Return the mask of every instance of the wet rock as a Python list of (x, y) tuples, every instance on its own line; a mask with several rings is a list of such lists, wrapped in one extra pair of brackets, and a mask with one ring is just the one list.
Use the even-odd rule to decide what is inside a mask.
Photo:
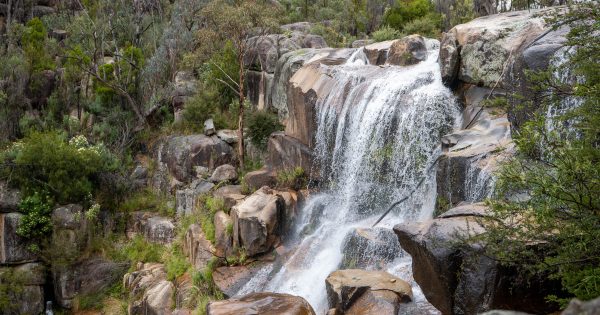
[(160, 157), (156, 159), (160, 163), (164, 163), (170, 175), (180, 182), (188, 182), (194, 177), (194, 166), (201, 166), (206, 167), (209, 169), (213, 169), (221, 165), (235, 162), (235, 154), (233, 148), (216, 136), (211, 137), (204, 135), (191, 135), (187, 136), (180, 136), (168, 138), (159, 153)]
[(208, 136), (211, 136), (215, 134), (215, 128), (214, 123), (212, 119), (209, 119), (204, 122), (204, 134)]
[(316, 176), (316, 170), (313, 169), (313, 154), (311, 149), (306, 145), (294, 138), (286, 135), (282, 132), (276, 132), (269, 137), (268, 148), (269, 155), (268, 164), (271, 170), (276, 172), (285, 170), (286, 171), (292, 170), (298, 167), (302, 168), (306, 172), (311, 172), (311, 176)]
[(571, 300), (568, 306), (560, 315), (600, 315), (600, 298), (598, 298), (588, 301), (581, 301), (577, 299)]
[(172, 282), (165, 279), (167, 275), (163, 265), (155, 263), (150, 263), (142, 264), (140, 263), (134, 272), (128, 273), (123, 277), (123, 287), (129, 291), (130, 302), (128, 308), (128, 314), (170, 314), (171, 310), (174, 305), (173, 297), (175, 292), (175, 287)]
[(175, 226), (171, 218), (163, 217), (155, 213), (149, 212), (136, 212), (132, 213), (127, 225), (127, 234), (130, 239), (137, 234), (141, 234), (144, 238), (153, 243), (166, 244), (171, 243), (175, 235)]
[(307, 301), (300, 297), (287, 294), (260, 292), (250, 294), (239, 298), (235, 298), (223, 301), (210, 302), (207, 307), (207, 315), (230, 315), (249, 314), (249, 312), (253, 314), (270, 315), (315, 315), (314, 311)]
[(276, 183), (276, 176), (271, 171), (264, 167), (263, 169), (247, 173), (244, 177), (244, 181), (250, 190), (256, 190), (264, 186), (273, 187)]
[(217, 137), (225, 142), (229, 144), (233, 144), (238, 142), (238, 134), (237, 130), (233, 130), (224, 129), (217, 131)]
[(175, 194), (176, 198), (176, 212), (178, 216), (183, 216), (192, 214), (196, 203), (197, 198), (201, 195), (209, 192), (214, 186), (214, 184), (210, 182), (202, 180), (194, 180), (187, 188), (183, 189), (177, 190)]
[(444, 33), (441, 41), (440, 48), (439, 57), (440, 69), (443, 83), (447, 86), (451, 86), (455, 81), (458, 76), (458, 72), (460, 64), (460, 53), (457, 40), (456, 39), (455, 34), (450, 32), (451, 33)]
[(210, 180), (215, 183), (224, 182), (233, 182), (237, 180), (238, 175), (235, 167), (231, 165), (227, 164), (220, 166), (216, 168), (211, 177)]
[(342, 245), (344, 256), (342, 260), (342, 268), (366, 268), (373, 266), (378, 269), (384, 269), (387, 264), (402, 254), (402, 250), (395, 234), (391, 229), (379, 228), (357, 228), (346, 235)]
[(38, 258), (35, 254), (28, 250), (28, 244), (27, 240), (17, 235), (17, 231), (19, 223), (23, 216), (22, 214), (14, 212), (15, 213), (0, 213), (0, 264), (16, 264), (34, 261)]
[(424, 38), (419, 35), (410, 35), (401, 39), (394, 41), (390, 48), (388, 53), (387, 64), (405, 66), (415, 64), (426, 59), (427, 57), (427, 49)]
[(395, 40), (388, 40), (388, 41), (373, 43), (368, 45), (364, 47), (364, 52), (367, 57), (369, 64), (376, 65), (382, 65), (386, 63), (388, 55), (392, 45), (397, 41)]
[(232, 236), (233, 232), (233, 221), (229, 215), (222, 211), (218, 211), (214, 216), (215, 234), (215, 243), (216, 255), (220, 257), (225, 257), (230, 256), (233, 252), (233, 240)]
[(232, 208), (231, 215), (233, 222), (233, 241), (234, 247), (245, 248), (247, 255), (252, 256), (270, 251), (279, 239), (282, 233), (281, 228), (283, 224), (285, 211), (285, 202), (281, 196), (277, 195), (269, 188), (263, 187), (247, 198), (242, 202)]
[(215, 284), (226, 297), (230, 297), (236, 294), (241, 287), (243, 286), (264, 267), (264, 263), (258, 262), (252, 264), (240, 266), (217, 267), (213, 273), (213, 280)]
[(19, 190), (9, 187), (6, 182), (0, 181), (0, 213), (5, 212), (16, 212), (20, 203), (21, 199), (21, 195)]
[(68, 265), (61, 265), (57, 264), (53, 267), (52, 272), (54, 287), (54, 293), (57, 303), (62, 307), (67, 308), (71, 308), (75, 297), (79, 295), (88, 295), (95, 294), (107, 289), (120, 279), (129, 267), (129, 263), (117, 263), (100, 258), (93, 258), (83, 261)]
[(419, 223), (414, 222), (398, 224), (394, 228), (401, 245), (412, 257), (413, 276), (423, 291), (427, 300), (443, 314), (477, 314), (496, 308), (502, 308), (537, 313), (549, 313), (554, 310), (544, 301), (547, 294), (556, 294), (561, 285), (549, 280), (545, 277), (529, 279), (525, 281), (516, 279), (522, 275), (513, 269), (501, 266), (495, 261), (482, 255), (477, 247), (468, 248), (456, 246), (457, 233), (476, 235), (484, 231), (479, 222), (487, 210), (483, 204), (466, 204), (452, 209), (435, 219)]
[(201, 270), (207, 266), (208, 262), (212, 259), (215, 249), (211, 243), (206, 237), (200, 225), (196, 224), (189, 225), (189, 227), (185, 235), (183, 246), (183, 252), (188, 258), (193, 267), (197, 270)]
[(386, 272), (380, 271), (368, 271), (357, 269), (336, 270), (328, 276), (326, 280), (327, 299), (330, 307), (336, 309), (343, 314), (382, 314), (397, 315), (401, 304), (409, 302), (413, 300), (412, 290), (409, 284), (402, 280)]

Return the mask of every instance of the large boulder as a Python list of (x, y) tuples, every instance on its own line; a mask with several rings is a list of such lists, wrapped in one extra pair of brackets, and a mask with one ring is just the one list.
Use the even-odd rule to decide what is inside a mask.
[(411, 222), (399, 224), (393, 227), (402, 247), (412, 256), (412, 266), (414, 279), (420, 286), (428, 301), (444, 314), (477, 314), (493, 309), (504, 309), (538, 313), (549, 313), (555, 310), (546, 303), (545, 296), (556, 294), (560, 284), (543, 277), (523, 280), (522, 275), (512, 268), (504, 267), (481, 253), (479, 248), (472, 246), (457, 246), (458, 238), (467, 235), (476, 235), (485, 231), (479, 221), (486, 215), (487, 209), (483, 204), (466, 204), (452, 209), (437, 218), (423, 222)]
[(64, 308), (71, 308), (73, 305), (73, 300), (78, 296), (92, 295), (99, 293), (115, 284), (123, 275), (129, 267), (129, 263), (117, 263), (100, 258), (91, 258), (80, 262), (68, 265), (56, 264), (52, 269), (52, 273), (54, 288), (54, 295), (58, 304)]
[(269, 73), (274, 73), (278, 62), (279, 58), (286, 53), (304, 48), (324, 48), (328, 46), (322, 37), (315, 35), (306, 34), (299, 32), (292, 32), (288, 35), (274, 34), (252, 37), (248, 39), (247, 43), (249, 50), (244, 59), (244, 63), (255, 67)]
[(167, 275), (163, 265), (155, 263), (139, 263), (135, 271), (125, 274), (123, 278), (123, 287), (129, 291), (130, 302), (128, 308), (128, 314), (145, 314), (162, 315), (171, 314), (171, 310), (175, 304), (174, 299), (175, 288), (174, 284), (166, 279)]
[(12, 315), (29, 314), (40, 314), (44, 309), (44, 294), (43, 287), (46, 281), (46, 268), (40, 263), (26, 263), (26, 264), (4, 267), (0, 267), (0, 287), (9, 288), (8, 292), (4, 291), (8, 295), (3, 297), (9, 299), (5, 302), (14, 301), (18, 301), (18, 303), (3, 304), (2, 314)]
[(380, 269), (385, 269), (386, 265), (398, 257), (402, 256), (402, 250), (395, 234), (391, 229), (381, 228), (356, 228), (347, 234), (343, 242), (343, 251), (342, 268), (367, 268), (371, 266)]
[(34, 261), (38, 258), (34, 253), (28, 250), (28, 244), (27, 240), (17, 235), (17, 231), (21, 218), (22, 220), (23, 215), (19, 213), (14, 212), (12, 213), (0, 213), (0, 264), (16, 264)]
[(250, 314), (273, 315), (315, 315), (314, 311), (307, 301), (300, 297), (287, 294), (263, 292), (259, 292), (237, 298), (233, 298), (228, 300), (211, 302), (207, 305), (207, 315), (231, 315)]
[(225, 257), (229, 256), (233, 254), (233, 221), (229, 215), (222, 211), (218, 211), (214, 216), (215, 236), (215, 250), (216, 256), (221, 257)]
[(143, 212), (141, 211), (132, 213), (127, 223), (127, 234), (129, 238), (133, 238), (134, 236), (139, 234), (149, 241), (154, 243), (165, 244), (171, 243), (175, 235), (175, 226), (172, 218), (163, 217), (156, 213), (150, 212)]
[(458, 76), (458, 72), (460, 67), (460, 54), (459, 45), (454, 32), (444, 33), (440, 46), (439, 58), (440, 68), (443, 83), (448, 86), (452, 85), (455, 81)]
[(167, 139), (157, 159), (157, 163), (164, 163), (166, 166), (170, 175), (180, 182), (187, 182), (195, 177), (194, 170), (194, 166), (201, 166), (206, 167), (212, 170), (221, 165), (234, 163), (236, 158), (233, 148), (216, 136), (208, 136), (200, 134), (194, 135), (171, 137)]
[[(445, 83), (452, 83), (450, 79), (455, 76), (456, 68), (453, 64), (460, 63), (457, 71), (459, 79), (463, 82), (492, 87), (505, 87), (506, 83), (504, 80), (506, 72), (514, 58), (522, 53), (524, 49), (546, 30), (543, 14), (543, 10), (524, 11), (510, 12), (481, 17), (464, 24), (457, 25), (443, 36), (440, 58), (441, 66), (444, 71)], [(455, 50), (459, 50), (460, 54), (456, 54)]]
[(250, 190), (256, 190), (264, 186), (268, 186), (271, 187), (275, 186), (276, 182), (276, 176), (272, 171), (267, 168), (262, 169), (250, 172), (244, 175), (244, 181), (247, 186)]
[(211, 177), (210, 180), (215, 183), (226, 182), (233, 182), (237, 180), (238, 175), (235, 167), (231, 165), (227, 164), (225, 164), (216, 168)]
[(410, 35), (401, 39), (394, 41), (389, 50), (386, 63), (392, 65), (406, 66), (415, 64), (426, 59), (427, 57), (427, 49), (425, 41), (423, 37), (419, 35)]
[(200, 225), (196, 224), (191, 224), (185, 234), (183, 245), (183, 252), (188, 258), (193, 267), (197, 270), (201, 270), (207, 266), (209, 261), (213, 258), (213, 253), (215, 253), (215, 249), (211, 242), (206, 237)]
[(88, 236), (88, 223), (82, 206), (77, 204), (64, 205), (53, 210), (51, 217), (53, 226), (52, 239), (53, 255), (69, 260), (73, 259), (78, 256), (87, 244)]
[(583, 301), (576, 299), (571, 300), (568, 306), (560, 315), (600, 315), (600, 298), (598, 298), (588, 301)]
[(398, 314), (401, 304), (409, 302), (413, 300), (412, 290), (409, 284), (402, 280), (384, 271), (368, 271), (357, 269), (336, 270), (328, 276), (326, 280), (326, 286), (328, 302), (330, 308), (334, 308), (337, 312), (348, 315), (369, 314), (394, 315)]
[(227, 297), (231, 297), (239, 293), (240, 289), (243, 287), (256, 275), (265, 267), (265, 262), (257, 261), (251, 264), (236, 266), (224, 266), (216, 268), (213, 272), (213, 280), (218, 289)]
[(13, 212), (17, 211), (20, 203), (21, 198), (20, 191), (16, 189), (12, 188), (4, 181), (0, 181), (0, 213), (5, 212)]
[(245, 248), (247, 255), (252, 256), (267, 252), (278, 242), (282, 233), (281, 228), (283, 226), (285, 218), (285, 202), (283, 198), (267, 187), (263, 187), (247, 198), (242, 202), (232, 208), (231, 215), (233, 222), (233, 243), (234, 247)]

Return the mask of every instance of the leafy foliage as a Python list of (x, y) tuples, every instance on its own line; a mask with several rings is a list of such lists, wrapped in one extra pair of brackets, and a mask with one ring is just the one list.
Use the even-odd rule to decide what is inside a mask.
[(372, 33), (372, 37), (375, 42), (378, 42), (390, 40), (397, 39), (401, 37), (401, 33), (397, 30), (393, 28), (386, 25), (385, 25), (381, 27), (376, 31)]
[(51, 216), (54, 204), (53, 200), (46, 194), (37, 192), (32, 195), (24, 198), (19, 205), (19, 209), (24, 215), (20, 221), (17, 231), (17, 234), (25, 238), (35, 240), (39, 240), (49, 235), (52, 231), (52, 227)]
[(396, 29), (402, 31), (408, 35), (416, 33), (426, 36), (431, 36), (434, 30), (440, 30), (441, 16), (434, 11), (433, 3), (428, 0), (410, 0), (406, 1), (402, 0), (398, 0), (393, 7), (386, 11), (384, 18), (384, 24)]
[(248, 131), (248, 135), (252, 143), (257, 147), (263, 150), (266, 150), (269, 136), (274, 132), (278, 131), (283, 129), (283, 125), (279, 121), (277, 115), (267, 111), (259, 111), (254, 112), (249, 115), (247, 123)]

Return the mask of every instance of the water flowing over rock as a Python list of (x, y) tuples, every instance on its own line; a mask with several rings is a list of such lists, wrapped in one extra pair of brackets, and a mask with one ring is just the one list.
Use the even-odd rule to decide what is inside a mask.
[(238, 298), (222, 301), (210, 302), (207, 307), (207, 315), (229, 315), (250, 314), (273, 315), (315, 315), (314, 311), (310, 305), (303, 298), (287, 294), (270, 293), (265, 292), (251, 294)]
[[(344, 256), (342, 252), (345, 236), (354, 229), (368, 227), (391, 203), (404, 197), (425, 177), (424, 182), (410, 199), (395, 210), (381, 225), (389, 227), (391, 222), (430, 218), (435, 201), (435, 174), (427, 174), (427, 170), (440, 153), (439, 143), (442, 135), (451, 130), (458, 115), (458, 106), (451, 92), (442, 84), (437, 61), (439, 45), (438, 41), (426, 40), (427, 59), (411, 66), (403, 67), (389, 65), (381, 67), (371, 63), (363, 49), (320, 50), (293, 75), (287, 88), (288, 114), (285, 132), (272, 136), (269, 148), (275, 148), (272, 161), (285, 161), (288, 167), (298, 166), (301, 161), (310, 161), (307, 171), (313, 180), (317, 174), (320, 192), (312, 194), (305, 202), (285, 247), (280, 267), (266, 266), (236, 293), (242, 295), (249, 292), (272, 291), (298, 295), (307, 299), (318, 312), (325, 313), (329, 308), (325, 299), (325, 278), (340, 265)], [(393, 270), (406, 261), (409, 257), (401, 257), (387, 268)], [(286, 140), (295, 145), (282, 145)], [(418, 301), (424, 301), (421, 295), (417, 295)]]
[(373, 267), (378, 269), (382, 269), (402, 254), (402, 250), (396, 236), (391, 229), (379, 228), (356, 228), (345, 237), (342, 251), (344, 255), (341, 266), (347, 268), (364, 268)]
[(329, 307), (335, 309), (342, 314), (349, 315), (370, 314), (393, 315), (397, 315), (401, 303), (410, 302), (413, 298), (412, 290), (409, 284), (402, 280), (386, 272), (380, 271), (366, 271), (358, 269), (349, 269), (345, 270), (339, 270), (332, 273), (326, 278), (326, 284)]

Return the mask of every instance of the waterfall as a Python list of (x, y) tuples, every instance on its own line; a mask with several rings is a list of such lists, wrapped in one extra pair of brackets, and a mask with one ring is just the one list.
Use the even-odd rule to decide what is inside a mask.
[[(424, 220), (431, 217), (436, 197), (435, 171), (425, 175), (426, 170), (441, 152), (439, 145), (441, 136), (451, 130), (459, 115), (457, 104), (451, 92), (442, 85), (438, 62), (438, 46), (429, 41), (428, 59), (416, 65), (403, 67), (369, 65), (361, 47), (344, 65), (320, 65), (334, 81), (333, 87), (316, 101), (315, 163), (319, 170), (321, 186), (318, 193), (312, 194), (301, 212), (301, 216), (286, 247), (293, 249), (279, 263), (265, 268), (239, 291), (239, 295), (256, 291), (282, 292), (302, 296), (321, 314), (327, 309), (325, 278), (333, 271), (339, 268), (343, 255), (343, 245), (346, 235), (356, 228), (369, 228), (380, 214), (393, 202), (402, 198), (425, 176), (425, 182), (406, 203), (402, 204), (382, 222), (381, 226), (390, 228), (395, 224), (408, 220)], [(383, 268), (411, 282), (410, 257), (399, 252), (397, 259)], [(417, 299), (424, 299), (417, 286), (415, 291)], [(369, 266), (370, 270), (382, 267)]]

